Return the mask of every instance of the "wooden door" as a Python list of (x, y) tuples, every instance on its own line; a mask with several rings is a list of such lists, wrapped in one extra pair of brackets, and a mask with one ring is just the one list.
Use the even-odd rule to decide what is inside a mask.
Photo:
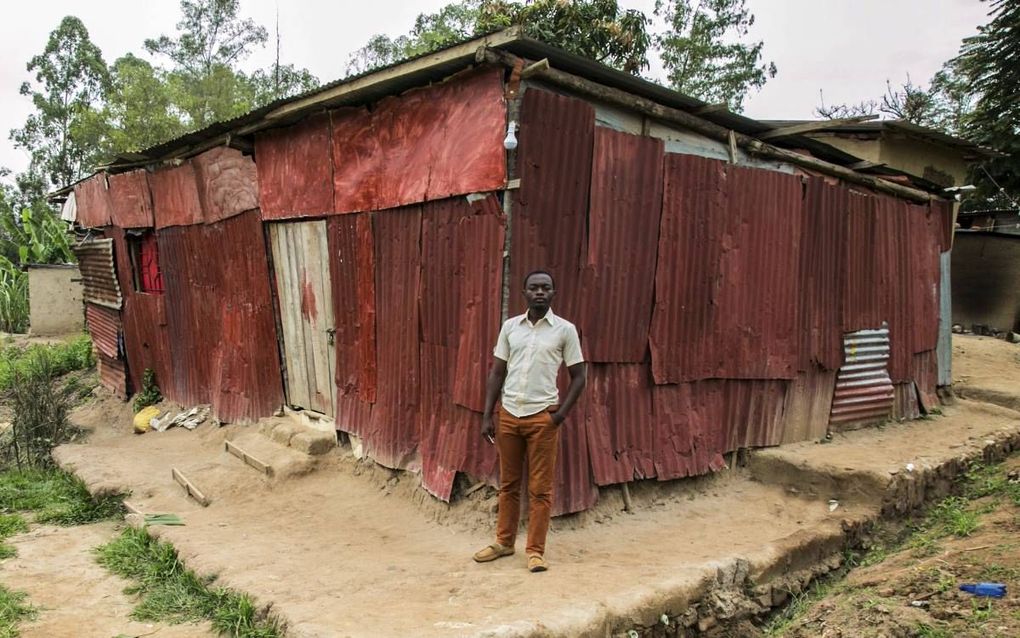
[(270, 224), (270, 232), (287, 370), (287, 400), (290, 405), (316, 411), (330, 416), (334, 415), (335, 393), (334, 320), (329, 270), (326, 221), (313, 221)]

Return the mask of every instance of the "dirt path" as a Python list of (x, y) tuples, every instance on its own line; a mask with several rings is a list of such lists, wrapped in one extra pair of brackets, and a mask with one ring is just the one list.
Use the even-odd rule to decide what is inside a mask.
[[(847, 530), (901, 501), (907, 506), (944, 483), (939, 467), (1020, 438), (1020, 414), (994, 406), (962, 401), (942, 417), (842, 435), (829, 445), (806, 444), (760, 454), (779, 454), (768, 463), (751, 467), (760, 481), (747, 470), (725, 471), (713, 478), (670, 486), (636, 485), (637, 513), (620, 514), (614, 489), (607, 490), (597, 512), (559, 521), (549, 540), (549, 573), (528, 574), (523, 554), (482, 566), (470, 561), (471, 552), (491, 541), (492, 501), (479, 494), (450, 508), (437, 504), (419, 489), (413, 476), (403, 478), (358, 461), (339, 450), (318, 461), (311, 473), (269, 480), (222, 451), (224, 439), (244, 432), (235, 426), (131, 436), (128, 413), (113, 413), (117, 406), (97, 405), (84, 418), (102, 423), (88, 444), (60, 447), (57, 459), (96, 489), (131, 490), (131, 500), (146, 512), (176, 512), (187, 526), (153, 530), (176, 547), (187, 566), (202, 574), (218, 574), (220, 583), (248, 593), (271, 608), (288, 624), (291, 636), (471, 636), (598, 635), (654, 625), (662, 614), (679, 615), (712, 588), (742, 588), (838, 557)], [(170, 479), (171, 466), (180, 469), (213, 499), (205, 508), (187, 499)], [(734, 611), (703, 609), (694, 620), (711, 627), (716, 615)], [(839, 498), (839, 508), (830, 512), (828, 498)], [(1017, 366), (1003, 371), (1020, 381)]]
[(8, 542), (17, 548), (18, 555), (0, 564), (0, 581), (8, 588), (27, 592), (29, 603), (39, 609), (38, 619), (21, 625), (22, 638), (41, 638), (80, 637), (112, 638), (116, 636), (154, 636), (160, 638), (196, 638), (214, 635), (207, 625), (170, 625), (134, 621), (129, 617), (135, 602), (122, 592), (129, 582), (111, 574), (96, 563), (92, 549), (114, 538), (118, 530), (118, 524), (106, 522), (76, 527), (33, 526), (30, 531), (12, 538)]

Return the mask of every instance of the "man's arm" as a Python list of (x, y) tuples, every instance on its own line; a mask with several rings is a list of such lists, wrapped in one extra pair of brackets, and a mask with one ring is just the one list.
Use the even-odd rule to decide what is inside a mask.
[(587, 371), (585, 362), (581, 362), (569, 367), (568, 371), (570, 375), (570, 384), (565, 398), (557, 411), (552, 414), (552, 419), (557, 426), (563, 422), (577, 400), (580, 396), (586, 385), (586, 381)]
[(495, 431), (493, 420), (493, 412), (496, 401), (502, 389), (507, 372), (507, 362), (498, 357), (495, 357), (486, 382), (486, 394), (481, 429), (482, 435), (488, 438), (494, 437)]

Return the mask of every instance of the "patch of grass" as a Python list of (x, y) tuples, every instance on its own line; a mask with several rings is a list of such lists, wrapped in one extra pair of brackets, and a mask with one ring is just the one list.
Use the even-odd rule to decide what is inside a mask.
[(9, 345), (0, 350), (0, 392), (12, 388), (17, 373), (27, 374), (44, 364), (55, 377), (72, 371), (88, 369), (96, 364), (89, 335), (84, 334), (68, 342), (50, 345), (34, 344), (27, 347)]
[(11, 536), (28, 530), (27, 522), (20, 515), (14, 514), (0, 514), (0, 560), (10, 558), (18, 555), (15, 548), (3, 542), (5, 540)]
[(947, 629), (926, 624), (926, 623), (917, 624), (916, 631), (916, 636), (919, 638), (953, 638), (953, 634)]
[(914, 549), (915, 555), (933, 555), (938, 549), (938, 540), (950, 536), (967, 537), (974, 533), (980, 525), (979, 514), (970, 507), (971, 504), (967, 497), (951, 496), (939, 502), (929, 510), (925, 518), (910, 539), (908, 545)]
[(42, 523), (50, 523), (66, 526), (85, 524), (120, 516), (123, 512), (122, 497), (111, 495), (94, 498), (80, 479), (58, 469), (11, 470), (0, 472), (0, 512), (36, 512), (35, 521)]
[(1008, 499), (1014, 504), (1020, 506), (1020, 481), (1010, 481), (1002, 464), (973, 464), (966, 473), (964, 480), (964, 495), (969, 498), (974, 499), (986, 497), (991, 497), (997, 501), (1001, 499)]
[(37, 613), (36, 609), (24, 602), (27, 596), (24, 592), (12, 591), (0, 584), (0, 638), (16, 638), (19, 634), (17, 627), (18, 623), (24, 620), (30, 620), (36, 617)]
[(98, 562), (112, 572), (132, 580), (133, 584), (125, 592), (140, 596), (140, 600), (131, 617), (141, 621), (157, 621), (175, 623), (210, 620), (216, 631), (243, 638), (277, 638), (282, 634), (278, 624), (257, 608), (249, 596), (223, 588), (210, 588), (213, 579), (202, 579), (184, 567), (172, 546), (154, 539), (146, 531), (128, 528), (118, 538), (96, 549)]

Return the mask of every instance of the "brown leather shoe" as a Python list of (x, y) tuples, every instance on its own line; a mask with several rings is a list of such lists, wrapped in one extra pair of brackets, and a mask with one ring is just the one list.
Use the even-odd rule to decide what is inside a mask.
[(507, 547), (498, 543), (494, 543), (473, 554), (473, 559), (477, 562), (489, 562), (505, 556), (513, 555), (515, 551), (514, 547)]
[(542, 555), (534, 554), (528, 557), (528, 567), (529, 571), (534, 573), (547, 571), (548, 566)]

